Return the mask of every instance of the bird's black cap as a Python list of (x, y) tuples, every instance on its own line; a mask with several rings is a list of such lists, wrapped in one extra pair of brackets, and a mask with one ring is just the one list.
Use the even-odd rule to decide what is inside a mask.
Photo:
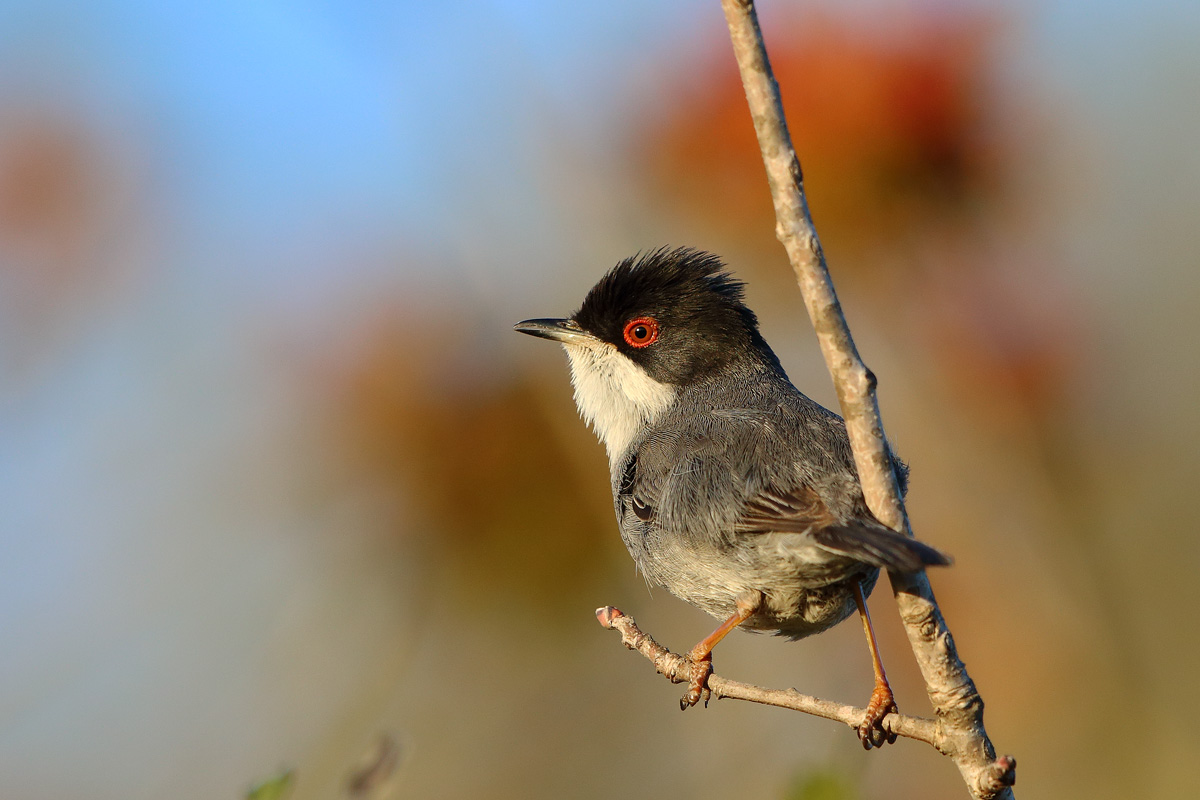
[[(757, 317), (743, 302), (743, 283), (731, 276), (718, 256), (694, 249), (662, 247), (621, 261), (593, 287), (572, 319), (583, 330), (615, 346), (659, 381), (679, 385), (694, 381), (734, 363), (754, 363), (782, 373), (782, 367), (759, 333)], [(652, 320), (657, 326), (657, 335), (652, 344), (638, 346), (627, 338), (627, 326), (639, 319)]]

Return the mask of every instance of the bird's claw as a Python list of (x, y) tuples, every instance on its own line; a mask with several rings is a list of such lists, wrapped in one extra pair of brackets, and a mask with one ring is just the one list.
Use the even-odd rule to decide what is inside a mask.
[(711, 691), (707, 686), (707, 681), (713, 670), (711, 658), (702, 659), (698, 661), (688, 658), (687, 662), (691, 665), (691, 677), (688, 683), (688, 690), (679, 701), (681, 711), (693, 706), (702, 700), (707, 709), (711, 696)]
[(886, 731), (882, 726), (882, 722), (887, 715), (893, 713), (899, 713), (891, 690), (887, 683), (877, 683), (873, 692), (862, 722), (856, 732), (865, 750), (881, 747), (884, 743), (894, 743), (897, 738), (897, 733)]

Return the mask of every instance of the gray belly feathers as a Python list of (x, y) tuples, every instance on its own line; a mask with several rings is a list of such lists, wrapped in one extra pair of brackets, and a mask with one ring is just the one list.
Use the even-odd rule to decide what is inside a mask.
[(786, 385), (775, 384), (773, 391), (740, 397), (737, 409), (714, 406), (702, 391), (690, 393), (646, 431), (613, 466), (614, 501), (622, 538), (641, 571), (652, 581), (716, 617), (725, 618), (734, 613), (736, 597), (747, 592), (762, 591), (764, 607), (742, 627), (798, 638), (823, 630), (846, 618), (855, 608), (851, 587), (859, 580), (869, 593), (887, 559), (873, 565), (842, 541), (856, 536), (865, 510), (842, 420)]

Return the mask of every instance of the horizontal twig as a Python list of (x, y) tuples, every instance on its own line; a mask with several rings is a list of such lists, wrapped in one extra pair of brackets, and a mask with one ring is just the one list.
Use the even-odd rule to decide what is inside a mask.
[[(742, 700), (789, 709), (840, 722), (856, 730), (866, 714), (866, 709), (802, 694), (794, 689), (772, 689), (749, 684), (710, 674), (706, 684), (714, 697)], [(596, 610), (596, 617), (604, 627), (619, 631), (624, 646), (638, 652), (652, 662), (657, 671), (676, 683), (690, 682), (695, 670), (695, 664), (684, 657), (671, 652), (638, 627), (634, 619), (610, 605)], [(881, 726), (886, 732), (924, 742), (938, 749), (942, 738), (937, 720), (891, 713), (882, 720)]]

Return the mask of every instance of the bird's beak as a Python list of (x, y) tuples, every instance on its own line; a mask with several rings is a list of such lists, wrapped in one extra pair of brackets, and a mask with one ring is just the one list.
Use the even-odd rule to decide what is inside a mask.
[(568, 344), (582, 344), (596, 342), (595, 337), (585, 331), (572, 319), (531, 319), (517, 323), (514, 327), (515, 331)]

